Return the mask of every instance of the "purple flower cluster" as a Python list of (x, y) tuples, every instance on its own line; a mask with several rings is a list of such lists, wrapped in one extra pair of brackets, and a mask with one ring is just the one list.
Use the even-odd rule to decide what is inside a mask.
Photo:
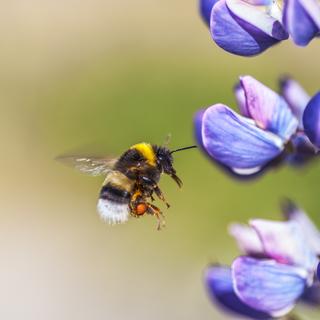
[[(320, 91), (311, 97), (306, 92), (296, 81), (288, 77), (280, 79), (280, 94), (274, 91), (250, 76), (242, 76), (234, 89), (235, 98), (239, 109), (239, 113), (221, 103), (215, 104), (196, 113), (194, 121), (196, 141), (205, 154), (224, 170), (239, 178), (253, 177), (265, 173), (268, 169), (284, 164), (301, 166), (320, 155)], [(234, 260), (231, 267), (216, 265), (208, 267), (205, 274), (206, 286), (212, 299), (227, 310), (252, 319), (271, 319), (284, 316), (290, 312), (298, 301), (320, 305), (320, 232), (304, 212), (288, 201), (283, 208), (285, 221), (271, 221), (260, 219), (250, 220), (249, 225), (235, 224), (231, 225), (229, 231), (236, 240), (243, 255)], [(307, 46), (313, 38), (320, 37), (320, 0), (200, 0), (200, 13), (210, 29), (211, 37), (218, 46), (231, 53), (242, 56), (253, 56), (261, 53), (270, 47), (290, 37), (297, 46)]]
[[(227, 310), (254, 319), (269, 319), (285, 315), (290, 312), (298, 301), (303, 301), (315, 304), (320, 304), (320, 290), (319, 281), (316, 276), (320, 250), (320, 233), (312, 222), (303, 211), (294, 206), (290, 201), (284, 207), (285, 221), (273, 221), (257, 219), (249, 221), (249, 226), (240, 224), (234, 224), (230, 226), (229, 232), (236, 240), (240, 249), (244, 255), (237, 258), (233, 261), (231, 268), (218, 265), (208, 267), (205, 274), (205, 282), (209, 293), (212, 299)], [(320, 268), (318, 265), (318, 278)]]
[(198, 143), (209, 157), (222, 167), (237, 176), (252, 176), (265, 171), (270, 168), (283, 163), (287, 163), (295, 165), (300, 165), (317, 156), (320, 145), (320, 91), (310, 98), (300, 85), (291, 78), (281, 79), (281, 96), (277, 93), (250, 76), (242, 76), (239, 83), (235, 87), (235, 95), (240, 111), (240, 115), (224, 104), (216, 104), (206, 109), (198, 111), (195, 117), (195, 132)]
[(211, 36), (218, 45), (225, 50), (231, 53), (243, 56), (253, 56), (261, 53), (270, 47), (284, 40), (288, 39), (289, 35), (295, 43), (300, 46), (305, 46), (315, 37), (320, 36), (320, 4), (318, 0), (284, 0), (283, 2), (278, 0), (200, 0), (200, 11), (203, 18), (210, 27)]

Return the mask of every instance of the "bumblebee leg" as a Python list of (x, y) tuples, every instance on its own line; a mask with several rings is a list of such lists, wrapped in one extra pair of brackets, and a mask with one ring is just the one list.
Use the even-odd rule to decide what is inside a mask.
[(130, 215), (135, 216), (134, 211), (134, 201), (133, 203), (132, 198), (129, 203)]
[(136, 205), (135, 202), (130, 202), (129, 205), (130, 211), (130, 215), (133, 217), (137, 218), (140, 216), (135, 213), (135, 209)]
[(170, 206), (166, 201), (162, 192), (155, 181), (147, 177), (143, 176), (139, 179), (141, 179), (141, 185), (146, 184), (147, 184), (150, 189), (150, 194), (148, 195), (147, 196), (151, 198), (153, 202), (153, 200), (152, 193), (155, 192), (155, 193), (161, 201), (162, 200), (166, 205), (168, 209)]
[(170, 204), (166, 202), (165, 198), (161, 190), (158, 186), (159, 185), (155, 185), (153, 191), (154, 189), (154, 191), (160, 200), (161, 200), (166, 204), (167, 208), (170, 208)]
[(154, 215), (157, 219), (157, 230), (161, 230), (162, 227), (165, 227), (165, 221), (164, 216), (160, 209), (157, 207), (149, 203), (147, 203), (148, 207), (148, 213)]

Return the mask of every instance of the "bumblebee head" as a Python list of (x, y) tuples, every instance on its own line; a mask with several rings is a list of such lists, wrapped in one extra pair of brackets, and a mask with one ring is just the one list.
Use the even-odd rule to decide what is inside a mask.
[(157, 165), (160, 171), (170, 175), (173, 173), (175, 173), (175, 171), (173, 167), (173, 158), (171, 152), (168, 148), (164, 147), (157, 147), (156, 155), (157, 161)]
[(157, 165), (160, 171), (171, 176), (173, 179), (178, 185), (180, 187), (182, 186), (182, 182), (180, 178), (176, 175), (176, 171), (173, 167), (173, 158), (172, 153), (193, 148), (196, 148), (196, 146), (189, 146), (191, 147), (186, 147), (177, 149), (172, 151), (165, 147), (157, 147), (156, 151), (157, 161)]

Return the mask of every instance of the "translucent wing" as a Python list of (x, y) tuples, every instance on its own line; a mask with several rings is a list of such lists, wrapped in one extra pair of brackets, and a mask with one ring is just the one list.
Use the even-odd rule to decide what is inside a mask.
[(112, 170), (118, 158), (104, 157), (97, 157), (75, 156), (59, 156), (57, 160), (71, 167), (73, 167), (82, 172), (90, 175), (95, 176), (107, 174), (111, 170)]

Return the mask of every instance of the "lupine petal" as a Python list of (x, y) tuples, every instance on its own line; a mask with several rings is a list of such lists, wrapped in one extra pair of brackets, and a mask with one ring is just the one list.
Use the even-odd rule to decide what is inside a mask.
[(238, 106), (241, 114), (242, 115), (246, 117), (250, 117), (249, 110), (248, 112), (247, 106), (245, 93), (240, 83), (238, 83), (234, 88), (234, 92), (237, 103)]
[(218, 0), (200, 0), (199, 4), (200, 10), (201, 15), (205, 22), (206, 22), (209, 27), (210, 23), (211, 12), (214, 5)]
[(248, 3), (252, 5), (263, 6), (271, 5), (272, 1), (273, 0), (243, 0), (243, 1)]
[(320, 282), (320, 262), (317, 267), (317, 277)]
[[(275, 19), (281, 22), (282, 23), (283, 10), (282, 9), (279, 5), (278, 1), (272, 0), (272, 3), (267, 7), (267, 11), (269, 15), (273, 17)], [(288, 34), (286, 32), (287, 37), (286, 39), (288, 38)], [(283, 25), (282, 26), (283, 28)]]
[(212, 11), (210, 26), (212, 38), (220, 47), (229, 52), (239, 55), (246, 56), (250, 56), (258, 54), (264, 51), (271, 46), (289, 37), (279, 22), (256, 7), (239, 0), (220, 0), (214, 7)]
[(315, 251), (317, 255), (320, 255), (320, 234), (318, 229), (305, 212), (299, 208), (292, 202), (292, 201), (288, 200), (283, 203), (282, 209), (285, 216), (288, 220), (296, 222), (302, 230), (308, 246), (314, 251)]
[(212, 158), (237, 172), (241, 172), (242, 169), (251, 170), (257, 168), (262, 167), (281, 153), (283, 149), (282, 141), (279, 137), (256, 127), (250, 120), (237, 114), (225, 105), (217, 104), (205, 110), (202, 120), (202, 140), (204, 148)]
[(242, 301), (252, 307), (275, 316), (280, 316), (285, 314), (291, 310), (297, 300), (304, 291), (306, 284), (306, 279), (307, 275), (306, 270), (291, 266), (277, 263), (273, 260), (262, 260), (246, 257), (239, 257), (233, 262), (232, 269), (234, 284), (234, 288), (237, 295)]
[[(251, 174), (243, 175), (243, 173), (238, 173), (234, 171), (230, 168), (223, 164), (219, 162), (215, 161), (216, 165), (227, 174), (235, 178), (242, 180), (247, 180), (255, 178), (259, 176), (260, 176), (266, 172), (268, 168), (267, 166), (262, 169), (258, 168), (253, 169), (251, 170)], [(194, 117), (195, 138), (199, 146), (212, 161), (212, 158), (207, 152), (204, 146), (203, 147), (202, 134), (202, 118), (205, 111), (206, 110), (202, 109), (197, 112)]]
[(269, 257), (274, 259), (280, 263), (282, 263), (300, 266), (308, 270), (314, 270), (317, 261), (315, 253), (307, 244), (307, 241), (302, 229), (296, 221), (290, 221), (282, 222), (258, 219), (250, 221), (250, 225), (256, 230), (260, 238), (266, 253)]
[(305, 132), (312, 143), (318, 148), (320, 148), (320, 90), (310, 101), (307, 106), (304, 112), (303, 117), (303, 123)]
[[(310, 18), (311, 18), (318, 28), (320, 31), (320, 2), (317, 0), (300, 0), (300, 4), (304, 7), (305, 11), (309, 14)], [(320, 36), (318, 33), (316, 36)]]
[(250, 76), (244, 76), (239, 79), (245, 92), (247, 105), (247, 109), (250, 115), (256, 122), (259, 127), (270, 131), (280, 136), (286, 141), (290, 138), (297, 129), (298, 123), (297, 119), (294, 116), (289, 107), (282, 97), (281, 97), (275, 92), (252, 77)]
[(209, 267), (206, 271), (205, 277), (205, 281), (210, 297), (222, 307), (227, 311), (231, 312), (254, 319), (270, 319), (269, 315), (262, 312), (256, 310), (243, 303), (236, 295), (233, 288), (233, 284), (231, 270), (230, 268), (216, 265)]
[(202, 134), (202, 120), (205, 110), (203, 109), (200, 110), (196, 112), (198, 113), (195, 114), (194, 119), (195, 137), (197, 141), (200, 146), (200, 147), (205, 148), (203, 147)]
[(284, 4), (283, 18), (283, 22), (286, 29), (293, 39), (296, 44), (302, 46), (306, 46), (318, 33), (320, 29), (320, 6), (317, 0), (286, 0)]
[(233, 236), (236, 240), (239, 248), (242, 252), (248, 255), (255, 256), (265, 256), (264, 251), (264, 249), (260, 239), (256, 231), (252, 228), (248, 226), (242, 224), (234, 223), (229, 226), (229, 234)]
[(306, 92), (300, 85), (300, 84), (291, 78), (286, 77), (281, 79), (280, 80), (281, 93), (284, 98), (288, 104), (292, 111), (299, 121), (299, 129), (303, 129), (302, 119), (303, 113), (310, 99), (310, 97)]
[(282, 26), (280, 22), (269, 14), (259, 8), (246, 3), (241, 0), (225, 0), (228, 8), (234, 16), (237, 22), (240, 24), (243, 22), (255, 27), (262, 32), (273, 38), (277, 40), (284, 40), (288, 38), (288, 34)]

